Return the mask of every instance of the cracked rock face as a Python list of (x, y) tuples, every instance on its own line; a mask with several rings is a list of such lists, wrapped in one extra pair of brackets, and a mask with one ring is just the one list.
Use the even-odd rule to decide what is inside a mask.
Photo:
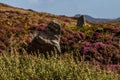
[(29, 53), (30, 52), (34, 52), (45, 53), (50, 52), (48, 53), (54, 52), (61, 53), (60, 44), (60, 36), (61, 28), (60, 24), (56, 23), (58, 22), (52, 21), (51, 21), (45, 29), (45, 30), (38, 32), (40, 33), (36, 36), (35, 37), (29, 47), (28, 48)]

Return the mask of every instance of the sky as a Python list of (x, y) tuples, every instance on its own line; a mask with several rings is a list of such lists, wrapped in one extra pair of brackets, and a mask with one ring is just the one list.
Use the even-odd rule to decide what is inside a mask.
[(116, 18), (120, 17), (120, 0), (0, 0), (1, 4), (2, 3), (8, 4), (13, 6), (22, 8), (27, 9), (31, 9), (41, 12), (45, 12), (54, 14), (59, 15), (73, 16), (77, 14), (84, 14), (89, 15), (93, 17), (100, 18)]

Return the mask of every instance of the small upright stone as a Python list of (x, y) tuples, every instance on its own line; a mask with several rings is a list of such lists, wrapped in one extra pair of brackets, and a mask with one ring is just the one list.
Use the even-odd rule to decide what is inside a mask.
[(85, 16), (83, 15), (79, 17), (78, 16), (77, 25), (78, 26), (79, 26), (83, 27), (85, 24)]
[(57, 22), (53, 21), (52, 20), (44, 30), (39, 32), (39, 33), (33, 40), (31, 44), (28, 49), (30, 53), (31, 52), (36, 52), (36, 54), (39, 50), (40, 53), (45, 53), (50, 52), (48, 53), (55, 52), (56, 49), (57, 53), (61, 53), (60, 44), (60, 37), (61, 27)]

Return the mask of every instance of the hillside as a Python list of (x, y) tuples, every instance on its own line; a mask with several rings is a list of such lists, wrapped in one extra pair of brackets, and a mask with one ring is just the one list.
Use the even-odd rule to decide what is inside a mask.
[[(88, 15), (84, 15), (87, 21), (94, 23), (106, 22), (112, 20), (110, 19), (99, 18), (95, 18)], [(80, 17), (81, 15), (80, 14), (76, 14), (75, 17)]]
[(90, 25), (82, 26), (84, 27), (76, 26), (77, 22), (77, 18), (76, 20), (74, 17), (60, 16), (48, 13), (46, 13), (34, 11), (30, 9), (27, 10), (19, 8), (12, 7), (4, 4), (0, 3), (0, 52), (10, 52), (15, 49), (17, 51), (21, 54), (23, 53), (23, 50), (27, 50), (27, 48), (38, 31), (40, 31), (40, 29), (46, 27), (50, 21), (54, 20), (61, 24), (61, 32), (60, 43), (62, 54), (67, 53), (76, 53), (72, 55), (79, 58), (79, 61), (81, 61), (80, 57), (83, 56), (84, 56), (85, 61), (89, 61), (92, 63), (98, 64), (102, 67), (104, 67), (106, 65), (114, 65), (118, 67), (114, 69), (118, 69), (119, 66), (117, 66), (120, 62), (120, 25), (112, 23), (94, 23), (86, 22)]
[[(102, 24), (115, 25), (113, 26), (120, 25), (120, 18), (113, 19), (101, 18), (95, 18), (91, 16), (87, 15), (84, 15), (86, 20), (87, 21), (93, 23)], [(77, 17), (76, 18), (81, 16), (81, 14), (77, 14), (73, 17)]]
[[(52, 14), (40, 12), (37, 12), (30, 9), (27, 10), (19, 8), (12, 7), (1, 3), (0, 6), (0, 10), (1, 16), (5, 19), (11, 19), (11, 23), (13, 21), (14, 23), (16, 18), (19, 22), (20, 20), (18, 19), (23, 19), (20, 21), (22, 21), (27, 24), (29, 25), (27, 26), (32, 25), (37, 25), (41, 23), (47, 23), (51, 20), (57, 19), (56, 20), (59, 22), (63, 22), (61, 23), (68, 21), (68, 22), (71, 21), (72, 23), (70, 24), (72, 24), (76, 21), (72, 19), (64, 16), (64, 17), (57, 16)], [(27, 22), (24, 22), (25, 21)], [(17, 25), (17, 22), (16, 23)]]
[(0, 3), (0, 36), (1, 42), (0, 40), (1, 45), (1, 49), (5, 50), (7, 46), (8, 48), (9, 46), (7, 45), (11, 45), (8, 43), (12, 43), (9, 41), (13, 41), (12, 45), (17, 42), (21, 43), (26, 44), (26, 40), (27, 42), (27, 44), (31, 41), (32, 37), (30, 36), (33, 36), (36, 31), (38, 31), (42, 24), (43, 26), (43, 27), (47, 25), (50, 21), (55, 20), (61, 24), (61, 25), (65, 26), (74, 25), (76, 24), (76, 20), (65, 16), (59, 16), (47, 13), (39, 12), (34, 11), (30, 9), (28, 10), (23, 9), (14, 7), (4, 4)]

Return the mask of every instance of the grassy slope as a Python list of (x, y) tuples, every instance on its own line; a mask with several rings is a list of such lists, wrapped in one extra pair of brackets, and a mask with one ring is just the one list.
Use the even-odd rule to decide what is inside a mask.
[[(39, 57), (31, 56), (28, 55), (24, 56), (17, 55), (20, 48), (22, 51), (24, 47), (25, 48), (30, 43), (32, 39), (30, 35), (30, 33), (33, 33), (37, 30), (35, 29), (39, 29), (39, 25), (43, 24), (46, 25), (52, 20), (55, 20), (61, 23), (63, 30), (65, 29), (66, 32), (61, 36), (69, 38), (70, 35), (75, 34), (72, 32), (71, 34), (71, 31), (78, 32), (83, 32), (91, 36), (93, 34), (94, 30), (98, 29), (98, 27), (104, 27), (104, 25), (102, 24), (90, 24), (96, 28), (92, 27), (87, 27), (87, 26), (84, 28), (75, 28), (76, 22), (76, 20), (72, 18), (64, 16), (57, 16), (52, 14), (40, 12), (36, 12), (31, 10), (26, 10), (18, 8), (13, 8), (15, 7), (8, 6), (1, 4), (0, 5), (0, 47), (3, 51), (4, 54), (7, 53), (7, 54), (14, 53), (12, 49), (16, 49), (15, 54), (14, 54), (10, 56), (6, 55), (0, 55), (0, 61), (1, 67), (0, 71), (2, 75), (0, 77), (5, 80), (8, 78), (15, 79), (21, 79), (36, 78), (36, 79), (40, 78), (49, 79), (57, 78), (65, 79), (63, 78), (70, 79), (79, 79), (85, 80), (89, 79), (94, 80), (102, 80), (100, 79), (107, 80), (117, 80), (118, 75), (117, 73), (109, 72), (104, 71), (99, 69), (93, 68), (96, 66), (92, 66), (91, 68), (91, 64), (84, 62), (75, 63), (77, 62), (75, 60), (74, 62), (73, 56), (71, 52), (69, 52), (69, 55), (64, 55), (58, 58), (54, 57), (47, 59), (43, 57)], [(109, 34), (107, 34), (107, 36), (112, 36)], [(89, 41), (89, 39), (85, 39), (88, 41)], [(78, 43), (77, 40), (76, 43)], [(119, 26), (114, 26), (117, 27)], [(70, 46), (72, 45), (67, 45)], [(36, 71), (38, 70), (39, 72)], [(16, 57), (15, 55), (16, 53)]]
[(21, 56), (15, 51), (11, 52), (11, 54), (13, 54), (8, 56), (8, 52), (7, 55), (4, 53), (0, 55), (0, 79), (3, 80), (28, 80), (26, 79), (33, 80), (67, 80), (118, 80), (119, 75), (117, 73), (109, 72), (100, 69), (99, 66), (94, 66), (88, 63), (89, 62), (81, 61), (82, 62), (77, 61), (77, 64), (74, 58), (69, 54), (58, 56), (57, 55), (50, 57), (48, 56), (47, 60), (43, 55), (39, 55), (39, 57), (38, 57), (31, 55), (27, 55), (26, 52), (24, 52), (25, 54)]

